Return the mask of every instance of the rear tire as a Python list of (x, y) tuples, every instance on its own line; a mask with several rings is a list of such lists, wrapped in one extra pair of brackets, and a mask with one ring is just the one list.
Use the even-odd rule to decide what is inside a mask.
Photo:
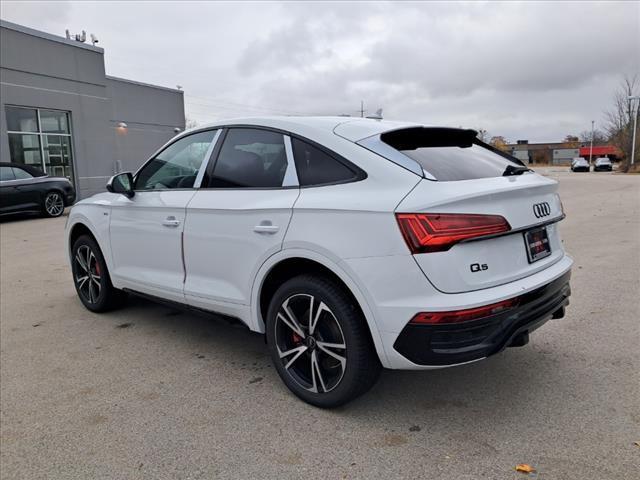
[(59, 191), (53, 190), (46, 193), (43, 199), (42, 212), (44, 216), (52, 218), (61, 216), (64, 212), (65, 207), (63, 194)]
[(267, 344), (276, 370), (287, 387), (297, 396), (306, 402), (321, 408), (333, 408), (344, 404), (367, 392), (378, 379), (381, 369), (381, 365), (371, 339), (367, 324), (357, 304), (341, 287), (328, 278), (310, 275), (302, 275), (286, 281), (275, 293), (270, 303), (267, 316)]
[(72, 248), (72, 269), (74, 284), (80, 300), (87, 309), (94, 312), (103, 312), (114, 309), (121, 305), (126, 296), (124, 292), (113, 287), (105, 261), (101, 251), (95, 240), (90, 235), (82, 235), (75, 242)]

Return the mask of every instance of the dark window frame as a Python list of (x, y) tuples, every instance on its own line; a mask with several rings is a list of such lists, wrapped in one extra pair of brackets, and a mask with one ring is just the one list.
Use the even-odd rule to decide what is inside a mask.
[[(307, 185), (300, 185), (300, 188), (311, 188), (345, 184), (357, 182), (367, 178), (366, 172), (355, 165), (329, 149), (317, 143), (298, 136), (294, 136), (291, 138), (303, 143), (305, 143), (315, 148), (353, 173), (353, 177), (352, 178), (330, 182), (314, 183)], [(295, 152), (292, 144), (292, 153), (295, 161)], [(298, 173), (298, 165), (296, 161), (296, 173)], [(300, 178), (298, 174), (298, 180), (300, 183)]]
[[(197, 190), (200, 188), (192, 187), (179, 188), (157, 189), (144, 189), (140, 190), (136, 188), (139, 174), (147, 165), (156, 159), (161, 154), (176, 143), (194, 135), (209, 132), (215, 132), (218, 130), (222, 130), (222, 127), (209, 127), (200, 129), (174, 139), (162, 147), (157, 151), (137, 169), (133, 176), (133, 188), (136, 193), (167, 191), (182, 191)], [(214, 154), (220, 143), (220, 139), (222, 135), (220, 135), (214, 148), (210, 156), (203, 159), (202, 164), (206, 164), (208, 169)], [(211, 142), (216, 141), (216, 135), (214, 134)], [(205, 172), (205, 176), (202, 180), (202, 184), (204, 184), (207, 172)]]
[[(221, 126), (222, 132), (214, 149), (202, 181), (200, 189), (215, 190), (274, 190), (316, 188), (319, 187), (352, 183), (361, 181), (367, 178), (367, 173), (362, 169), (340, 155), (324, 146), (308, 138), (295, 133), (277, 128), (258, 125), (242, 124), (233, 124), (231, 125)], [(299, 178), (297, 165), (295, 161), (295, 156), (292, 149), (293, 161), (299, 185), (270, 187), (229, 187), (222, 188), (209, 186), (210, 179), (213, 177), (213, 171), (218, 160), (219, 154), (225, 139), (229, 130), (235, 128), (262, 130), (278, 133), (284, 136), (288, 136), (291, 140), (296, 139), (306, 143), (318, 149), (343, 165), (354, 173), (354, 178), (348, 180), (303, 186), (299, 184)]]
[[(4, 104), (4, 111), (5, 119), (8, 128), (7, 108), (32, 110), (36, 110), (37, 131), (27, 131), (11, 130), (7, 129), (7, 139), (10, 134), (33, 135), (37, 136), (39, 141), (40, 161), (41, 170), (46, 173), (45, 152), (43, 136), (63, 136), (69, 138), (69, 164), (73, 186), (77, 188), (79, 184), (79, 179), (76, 172), (75, 157), (76, 148), (75, 141), (75, 135), (73, 125), (73, 114), (71, 110), (66, 110), (55, 108), (33, 106), (13, 104)], [(41, 111), (53, 111), (66, 114), (68, 133), (60, 133), (44, 132), (42, 129), (40, 114)], [(35, 164), (18, 164), (30, 166)]]
[[(241, 129), (262, 130), (282, 135), (284, 144), (285, 141), (284, 136), (289, 135), (288, 133), (278, 129), (259, 126), (245, 125), (232, 125), (221, 127), (222, 131), (213, 151), (211, 159), (204, 174), (200, 188), (204, 190), (219, 190), (223, 191), (242, 190), (274, 190), (295, 189), (299, 188), (299, 185), (264, 187), (224, 187), (210, 186), (210, 183), (213, 178), (213, 174), (215, 167), (218, 162), (221, 151), (228, 134), (231, 129)], [(285, 144), (285, 156), (286, 154), (286, 142)], [(287, 161), (289, 160), (287, 156)], [(295, 160), (294, 167), (295, 169)], [(296, 176), (297, 178), (297, 169)]]

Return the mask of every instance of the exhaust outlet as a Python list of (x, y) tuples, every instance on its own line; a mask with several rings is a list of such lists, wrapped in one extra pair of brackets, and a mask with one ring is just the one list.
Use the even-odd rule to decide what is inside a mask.
[(509, 345), (509, 347), (522, 347), (528, 344), (529, 342), (529, 331), (519, 333), (516, 337), (515, 336)]

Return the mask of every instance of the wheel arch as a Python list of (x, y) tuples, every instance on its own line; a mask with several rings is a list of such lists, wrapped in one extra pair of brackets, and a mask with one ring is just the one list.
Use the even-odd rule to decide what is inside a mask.
[(353, 299), (365, 318), (372, 341), (383, 365), (387, 365), (387, 358), (372, 308), (367, 300), (364, 292), (349, 273), (335, 262), (315, 252), (303, 250), (293, 249), (283, 251), (271, 257), (261, 268), (256, 277), (252, 291), (251, 323), (250, 328), (261, 333), (265, 333), (265, 323), (264, 318), (272, 295), (282, 283), (288, 279), (303, 273), (316, 273), (330, 278), (338, 283)]
[(72, 249), (74, 244), (79, 237), (86, 234), (92, 237), (95, 242), (99, 244), (95, 234), (92, 231), (87, 225), (81, 222), (78, 222), (71, 226), (69, 233), (69, 242), (68, 240), (69, 252)]
[(73, 211), (70, 215), (69, 224), (66, 229), (67, 233), (67, 252), (70, 265), (72, 260), (72, 249), (75, 242), (81, 235), (85, 234), (90, 236), (96, 243), (100, 249), (109, 271), (112, 272), (112, 261), (108, 243), (106, 244), (99, 232), (104, 230), (104, 228), (96, 228), (88, 218)]

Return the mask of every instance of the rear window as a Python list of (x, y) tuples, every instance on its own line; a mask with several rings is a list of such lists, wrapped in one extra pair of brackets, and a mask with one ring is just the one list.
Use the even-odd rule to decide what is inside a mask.
[(421, 167), (439, 181), (454, 181), (503, 176), (510, 168), (522, 168), (522, 164), (510, 159), (508, 155), (493, 151), (482, 144), (476, 137), (476, 131), (470, 130), (443, 128), (426, 128), (412, 128), (389, 132), (381, 135), (381, 140), (404, 154), (419, 163)]

